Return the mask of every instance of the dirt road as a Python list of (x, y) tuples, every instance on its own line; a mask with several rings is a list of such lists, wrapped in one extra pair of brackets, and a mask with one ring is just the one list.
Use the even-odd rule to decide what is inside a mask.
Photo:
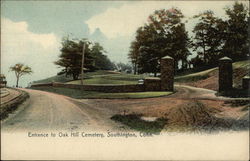
[(15, 113), (1, 123), (3, 125), (1, 130), (10, 132), (12, 131), (35, 130), (76, 130), (80, 129), (84, 130), (99, 129), (97, 130), (111, 129), (118, 126), (108, 118), (105, 118), (105, 115), (100, 112), (93, 109), (87, 104), (81, 109), (82, 105), (77, 105), (69, 98), (64, 96), (42, 91), (26, 89), (22, 89), (30, 94), (30, 99), (23, 104)]
[(194, 100), (198, 100), (210, 107), (219, 109), (223, 113), (237, 118), (240, 113), (238, 108), (230, 108), (224, 105), (224, 100), (228, 100), (225, 98), (215, 96), (215, 91), (204, 89), (187, 86), (176, 86), (178, 91), (176, 93), (166, 97), (151, 98), (143, 99), (85, 99), (79, 100), (60, 95), (47, 92), (27, 89), (22, 89), (30, 94), (30, 99), (23, 104), (15, 113), (2, 123), (2, 130), (11, 131), (24, 130), (46, 130), (44, 129), (53, 130), (113, 130), (120, 129), (118, 130), (127, 129), (123, 125), (116, 123), (109, 118), (115, 114), (124, 113), (141, 113), (146, 116), (157, 117), (163, 117), (167, 114), (169, 109), (187, 104)]

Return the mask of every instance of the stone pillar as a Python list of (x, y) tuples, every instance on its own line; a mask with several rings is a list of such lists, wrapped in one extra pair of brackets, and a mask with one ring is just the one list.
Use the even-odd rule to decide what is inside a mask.
[(169, 56), (166, 56), (161, 59), (161, 90), (164, 91), (173, 91), (174, 89), (174, 60), (173, 58)]
[(242, 83), (242, 88), (246, 90), (249, 90), (250, 88), (250, 76), (245, 76), (244, 78), (243, 76)]
[(227, 57), (222, 57), (224, 58), (219, 59), (219, 92), (230, 90), (232, 89), (232, 82), (233, 84), (232, 76), (233, 72), (232, 67), (232, 59), (231, 59)]

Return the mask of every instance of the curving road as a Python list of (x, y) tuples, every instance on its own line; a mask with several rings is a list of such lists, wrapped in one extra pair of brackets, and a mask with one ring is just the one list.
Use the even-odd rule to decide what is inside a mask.
[(65, 96), (59, 95), (52, 93), (42, 91), (26, 89), (21, 89), (29, 93), (30, 99), (23, 104), (17, 111), (8, 118), (2, 122), (1, 121), (2, 129), (0, 130), (9, 132), (13, 131), (34, 130), (34, 131), (41, 130), (75, 130), (79, 129), (90, 130), (95, 129), (102, 130), (115, 128), (119, 128), (119, 126), (114, 124), (109, 118), (106, 118), (104, 114), (92, 108), (88, 105), (83, 103), (80, 104), (74, 100)]
[(116, 123), (109, 118), (113, 115), (119, 113), (128, 106), (134, 104), (132, 108), (150, 104), (154, 106), (158, 106), (160, 102), (166, 107), (177, 100), (184, 103), (185, 102), (193, 100), (227, 100), (227, 98), (215, 96), (215, 91), (194, 87), (177, 85), (176, 87), (178, 91), (176, 93), (166, 97), (145, 99), (135, 100), (137, 99), (123, 100), (119, 105), (118, 101), (113, 100), (87, 99), (80, 100), (74, 99), (64, 96), (52, 93), (42, 91), (26, 89), (21, 89), (29, 93), (30, 97), (15, 113), (1, 123), (3, 131), (44, 130), (113, 130), (119, 129), (120, 130), (127, 129), (123, 125)]

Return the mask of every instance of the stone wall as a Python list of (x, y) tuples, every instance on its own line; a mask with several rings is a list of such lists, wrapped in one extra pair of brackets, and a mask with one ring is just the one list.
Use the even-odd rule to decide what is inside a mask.
[(55, 83), (39, 84), (35, 84), (30, 87), (36, 88), (35, 87), (49, 86), (65, 88), (76, 89), (88, 91), (92, 91), (105, 92), (110, 93), (127, 92), (141, 92), (145, 91), (145, 87), (144, 84), (125, 85), (102, 85), (98, 84), (87, 85), (69, 84), (60, 83), (54, 82)]
[(144, 79), (145, 91), (161, 91), (161, 79), (159, 78), (146, 78)]
[(32, 84), (31, 87), (44, 87), (53, 86), (53, 85), (52, 81), (51, 83), (42, 83)]
[(39, 84), (35, 84), (30, 87), (38, 87), (49, 86), (65, 88), (78, 89), (88, 91), (93, 91), (118, 93), (119, 92), (133, 92), (154, 91), (173, 91), (174, 89), (174, 59), (168, 56), (167, 56), (161, 59), (161, 78), (148, 78), (144, 79), (144, 84), (124, 85), (107, 85), (103, 84), (103, 85), (98, 84), (86, 85), (68, 84), (53, 82), (54, 83)]
[(225, 91), (231, 90), (232, 88), (233, 81), (232, 76), (233, 72), (232, 67), (232, 59), (231, 59), (227, 57), (222, 57), (224, 58), (219, 59), (219, 90), (220, 92)]

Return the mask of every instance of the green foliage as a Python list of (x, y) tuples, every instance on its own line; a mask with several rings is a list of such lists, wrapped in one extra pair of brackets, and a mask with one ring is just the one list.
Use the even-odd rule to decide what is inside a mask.
[(115, 64), (112, 63), (106, 55), (103, 54), (106, 53), (106, 52), (102, 46), (98, 43), (94, 43), (94, 44), (91, 50), (91, 54), (94, 60), (94, 65), (97, 70), (111, 70), (115, 69)]
[[(116, 74), (101, 74), (100, 72), (100, 75), (91, 75), (89, 74), (87, 78), (84, 80), (84, 84), (137, 84), (139, 79), (141, 79), (145, 77), (141, 75), (135, 75), (122, 73)], [(76, 80), (76, 81), (67, 82), (70, 84), (79, 84), (81, 83), (80, 80)]]
[(230, 57), (235, 61), (245, 60), (249, 58), (250, 55), (249, 50), (249, 40), (248, 33), (249, 17), (248, 8), (241, 3), (237, 2), (230, 8), (226, 8), (226, 14), (228, 17), (228, 19), (223, 21), (222, 19), (215, 17), (212, 11), (206, 11), (194, 17), (199, 18), (199, 22), (196, 25), (193, 31), (195, 34), (193, 45), (194, 50), (196, 51), (198, 55), (190, 61), (194, 67), (194, 68), (198, 68), (202, 66), (216, 66), (218, 63), (218, 59), (224, 56)]
[(193, 58), (191, 62), (195, 68), (203, 66), (216, 66), (220, 57), (220, 54), (223, 42), (223, 30), (225, 30), (225, 23), (220, 19), (214, 16), (214, 13), (209, 10), (193, 17), (198, 19), (198, 23), (194, 27), (193, 31), (195, 35), (193, 41), (193, 48), (197, 53), (197, 57)]
[[(98, 71), (96, 72), (91, 72), (85, 73), (84, 85), (85, 84), (137, 84), (138, 82), (138, 80), (142, 79), (146, 76), (142, 75), (137, 75), (122, 73), (108, 72), (102, 71)], [(67, 82), (70, 84), (80, 84), (80, 80), (76, 80), (74, 81)]]
[[(177, 76), (175, 77), (175, 81), (178, 82), (193, 82), (206, 79), (210, 77), (212, 75), (216, 74), (218, 72), (218, 68), (213, 68), (199, 72), (191, 73), (185, 75)], [(250, 60), (245, 60), (247, 61), (243, 61), (235, 62), (233, 64), (234, 74), (238, 75), (237, 74), (237, 70), (241, 69), (242, 70), (247, 72), (245, 73), (249, 73), (250, 65)], [(241, 85), (242, 82), (241, 81), (237, 82), (236, 79), (237, 79), (241, 80), (244, 75), (240, 75), (236, 77), (234, 77), (234, 85), (237, 86)]]
[[(217, 66), (219, 58), (226, 56), (232, 58), (235, 63), (235, 61), (246, 60), (250, 57), (249, 48), (250, 40), (249, 36), (250, 28), (248, 27), (250, 22), (248, 7), (239, 2), (235, 2), (233, 6), (225, 9), (227, 19), (217, 18), (212, 11), (208, 10), (194, 16), (193, 18), (199, 20), (193, 29), (194, 36), (191, 42), (186, 31), (184, 22), (182, 22), (184, 16), (179, 9), (173, 8), (168, 10), (164, 9), (156, 11), (148, 17), (148, 23), (138, 28), (136, 32), (135, 40), (131, 42), (130, 50), (128, 56), (134, 68), (134, 74), (141, 73), (155, 73), (159, 72), (160, 66), (159, 60), (164, 56), (168, 55), (174, 58), (175, 62), (175, 68), (183, 71), (192, 66), (193, 68), (200, 69), (205, 67), (209, 68)], [(193, 49), (194, 54), (198, 54), (194, 58), (188, 60), (189, 53), (189, 49)]]
[(177, 8), (173, 8), (168, 10), (163, 9), (161, 10), (157, 10), (152, 14), (148, 17), (148, 23), (141, 27), (137, 31), (135, 40), (131, 43), (129, 57), (133, 65), (135, 70), (136, 70), (140, 73), (155, 73), (159, 72), (160, 68), (160, 64), (159, 62), (161, 58), (167, 55), (172, 56), (175, 60), (175, 65), (177, 70), (178, 66), (178, 62), (181, 61), (182, 63), (182, 68), (187, 68), (187, 56), (191, 54), (188, 52), (189, 41), (186, 29), (185, 28), (185, 24), (180, 20), (184, 17), (180, 10), (176, 9)]
[(223, 48), (223, 54), (233, 59), (234, 61), (245, 60), (250, 57), (249, 48), (249, 44), (250, 40), (248, 30), (250, 29), (249, 26), (249, 7), (244, 6), (242, 3), (236, 2), (235, 3), (232, 8), (227, 8), (226, 10), (226, 14), (227, 14), (229, 19), (225, 21), (226, 25), (226, 36), (224, 37), (225, 41), (225, 44)]
[(59, 60), (55, 62), (55, 64), (64, 68), (58, 75), (66, 73), (66, 76), (71, 75), (75, 81), (79, 76), (81, 72), (81, 64), (83, 49), (83, 44), (85, 44), (84, 59), (84, 69), (82, 70), (89, 71), (93, 71), (99, 69), (103, 69), (105, 70), (114, 68), (114, 66), (104, 53), (105, 53), (103, 47), (99, 45), (101, 44), (95, 43), (93, 44), (85, 39), (79, 40), (72, 40), (67, 37), (62, 40), (62, 44), (61, 53), (59, 57)]
[(22, 76), (27, 74), (31, 74), (32, 72), (31, 68), (29, 66), (25, 66), (25, 65), (21, 63), (19, 63), (15, 64), (14, 66), (12, 66), (8, 69), (11, 69), (9, 70), (15, 72), (15, 75), (17, 79), (16, 83), (16, 87), (18, 87), (18, 85), (20, 77), (22, 77)]

